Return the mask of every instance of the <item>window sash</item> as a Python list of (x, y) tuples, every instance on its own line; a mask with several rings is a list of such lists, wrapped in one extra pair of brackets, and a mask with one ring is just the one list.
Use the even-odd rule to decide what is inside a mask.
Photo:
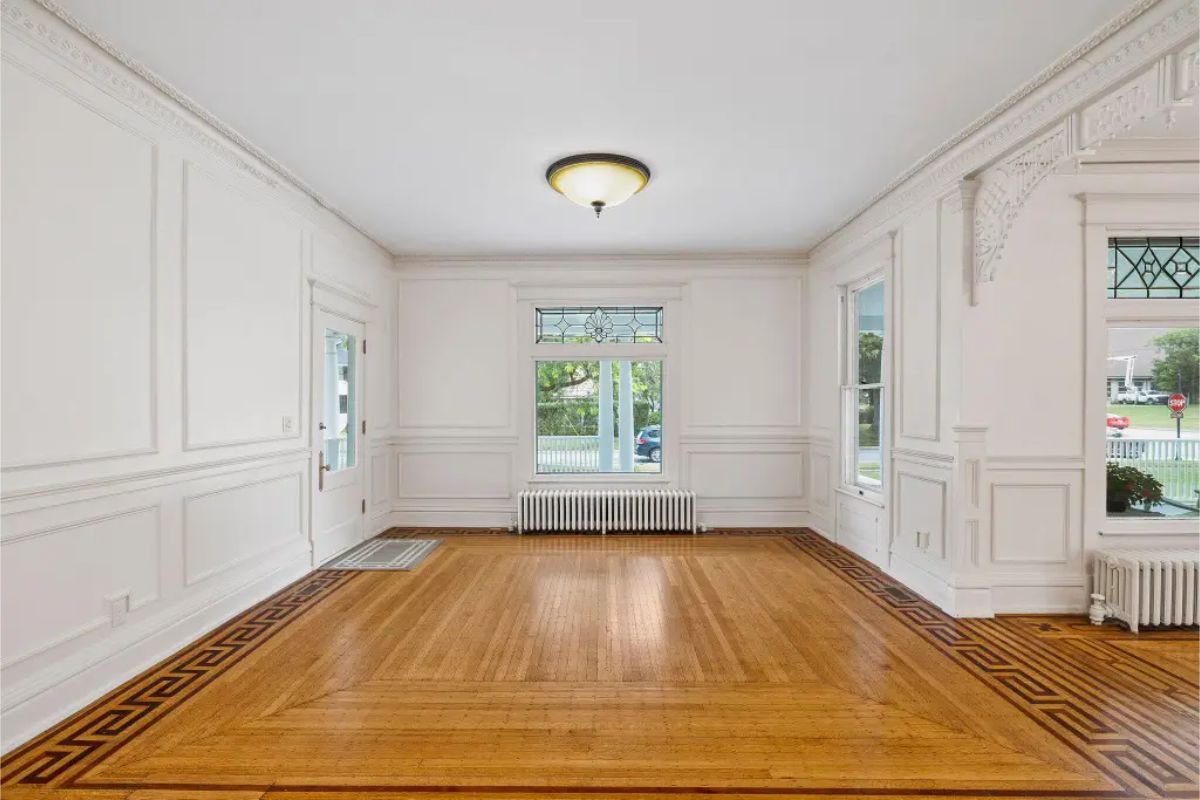
[[(885, 332), (880, 360), (880, 380), (872, 383), (860, 383), (860, 363), (859, 298), (862, 292), (884, 283), (884, 276), (877, 275), (845, 288), (843, 293), (844, 315), (843, 333), (844, 349), (842, 384), (843, 426), (843, 481), (845, 485), (867, 492), (882, 493), (887, 472), (884, 454), (886, 435), (885, 423), (888, 398), (885, 377), (885, 368), (888, 343)], [(879, 421), (879, 479), (873, 479), (860, 473), (861, 433), (859, 426), (859, 393), (873, 390), (879, 391), (878, 409)]]
[[(635, 354), (608, 358), (590, 349), (577, 357), (566, 357), (562, 347), (552, 346), (546, 355), (533, 357), (532, 408), (533, 473), (535, 480), (560, 478), (573, 479), (611, 479), (645, 481), (661, 481), (665, 475), (667, 446), (664, 432), (670, 422), (667, 418), (667, 360), (649, 354), (641, 348)], [(599, 441), (594, 449), (591, 442), (548, 442), (544, 449), (539, 428), (541, 408), (538, 397), (539, 365), (544, 363), (583, 362), (597, 363), (611, 360), (613, 384), (618, 382), (619, 362), (658, 364), (658, 386), (657, 401), (659, 421), (640, 426), (636, 424), (637, 396), (633, 396), (635, 423), (633, 430), (634, 469), (630, 472), (619, 469), (617, 452), (613, 453), (612, 469), (600, 470)], [(644, 458), (656, 464), (656, 468), (637, 470), (639, 463), (637, 437), (642, 428), (658, 427), (660, 440), (658, 446), (659, 460), (653, 462), (653, 453), (648, 450)], [(620, 401), (619, 388), (615, 384), (612, 393), (612, 415), (614, 442), (619, 441), (620, 429), (617, 423)], [(593, 401), (599, 414), (600, 395), (598, 386), (596, 394), (583, 396)], [(577, 439), (598, 439), (598, 435), (578, 434)], [(548, 433), (548, 438), (566, 438)]]

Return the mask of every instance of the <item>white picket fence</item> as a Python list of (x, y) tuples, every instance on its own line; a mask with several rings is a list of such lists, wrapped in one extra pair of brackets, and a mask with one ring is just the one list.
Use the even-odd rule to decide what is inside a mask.
[[(597, 436), (537, 436), (537, 472), (542, 473), (578, 473), (599, 471), (599, 444)], [(612, 463), (616, 464), (618, 460), (615, 455)]]
[(1121, 437), (1107, 439), (1106, 455), (1108, 461), (1135, 467), (1154, 476), (1163, 484), (1163, 498), (1195, 508), (1200, 499), (1200, 439), (1145, 439)]

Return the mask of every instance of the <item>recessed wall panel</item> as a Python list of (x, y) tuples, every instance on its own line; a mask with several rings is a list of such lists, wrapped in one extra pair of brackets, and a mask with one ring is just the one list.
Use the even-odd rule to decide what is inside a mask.
[[(277, 209), (259, 204), (189, 164), (185, 171), (184, 355), (185, 385), (185, 445), (190, 448), (294, 438), (299, 435), (301, 395), (302, 241), (300, 229)], [(284, 430), (283, 417), (290, 416), (295, 420), (290, 432)]]
[(4, 123), (0, 145), (2, 190), (0, 316), (4, 376), (2, 414), (3, 462), (6, 467), (54, 463), (147, 452), (155, 448), (154, 323), (155, 145), (7, 61), (3, 70)]

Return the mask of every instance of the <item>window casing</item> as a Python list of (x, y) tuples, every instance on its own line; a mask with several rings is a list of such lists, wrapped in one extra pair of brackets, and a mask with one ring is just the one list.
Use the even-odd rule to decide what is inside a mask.
[[(592, 481), (666, 482), (674, 438), (668, 395), (670, 383), (667, 338), (668, 307), (662, 301), (624, 305), (619, 302), (580, 303), (589, 293), (579, 290), (565, 292), (575, 303), (534, 302), (525, 306), (528, 323), (524, 349), (530, 359), (528, 407), (531, 444), (528, 453), (533, 482)], [(610, 448), (603, 447), (603, 430), (611, 430)]]
[[(1200, 356), (1200, 335), (1195, 316), (1195, 299), (1200, 296), (1200, 238), (1184, 236), (1109, 236), (1107, 240), (1106, 289), (1104, 331), (1107, 368), (1104, 458), (1105, 465), (1104, 510), (1106, 525), (1175, 523), (1200, 517), (1200, 432), (1196, 427), (1197, 367)], [(1189, 404), (1177, 420), (1167, 405), (1169, 395), (1182, 394)], [(1179, 320), (1180, 305), (1191, 301), (1191, 321)]]
[[(1139, 416), (1149, 405), (1113, 405), (1112, 378), (1116, 372), (1109, 355), (1127, 355), (1129, 330), (1147, 329), (1145, 339), (1151, 339), (1168, 329), (1197, 327), (1197, 300), (1181, 293), (1136, 293), (1113, 296), (1112, 276), (1113, 240), (1123, 244), (1141, 237), (1156, 241), (1169, 240), (1186, 245), (1197, 238), (1195, 194), (1170, 193), (1133, 195), (1122, 193), (1089, 192), (1078, 195), (1084, 207), (1084, 272), (1086, 284), (1086, 398), (1083, 428), (1085, 435), (1085, 469), (1083, 477), (1084, 536), (1106, 537), (1195, 535), (1196, 519), (1155, 515), (1110, 513), (1108, 509), (1109, 460), (1120, 462), (1141, 446), (1112, 445), (1112, 440), (1150, 437), (1109, 436), (1108, 414), (1111, 409), (1130, 417), (1130, 427), (1137, 431)], [(1149, 382), (1148, 389), (1174, 392), (1174, 386), (1160, 387), (1150, 375), (1154, 354), (1140, 355), (1134, 370), (1135, 386), (1141, 378)], [(1185, 420), (1200, 412), (1190, 396)], [(1158, 444), (1145, 449), (1146, 456), (1158, 456)], [(1174, 438), (1174, 429), (1157, 433)], [(1124, 384), (1125, 370), (1120, 369), (1120, 384)], [(1191, 258), (1184, 258), (1184, 271)]]
[(885, 286), (883, 278), (879, 276), (847, 288), (843, 296), (844, 314), (842, 404), (843, 425), (844, 483), (861, 491), (882, 494), (886, 475), (884, 452), (887, 395), (885, 377)]

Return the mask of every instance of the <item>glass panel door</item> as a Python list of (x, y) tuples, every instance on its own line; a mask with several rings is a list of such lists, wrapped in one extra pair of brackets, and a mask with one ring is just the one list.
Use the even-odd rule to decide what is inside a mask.
[(324, 353), (322, 417), (319, 426), (322, 433), (322, 444), (326, 471), (332, 473), (354, 467), (357, 459), (355, 430), (357, 425), (356, 380), (356, 363), (357, 345), (355, 336), (330, 328), (324, 328)]

